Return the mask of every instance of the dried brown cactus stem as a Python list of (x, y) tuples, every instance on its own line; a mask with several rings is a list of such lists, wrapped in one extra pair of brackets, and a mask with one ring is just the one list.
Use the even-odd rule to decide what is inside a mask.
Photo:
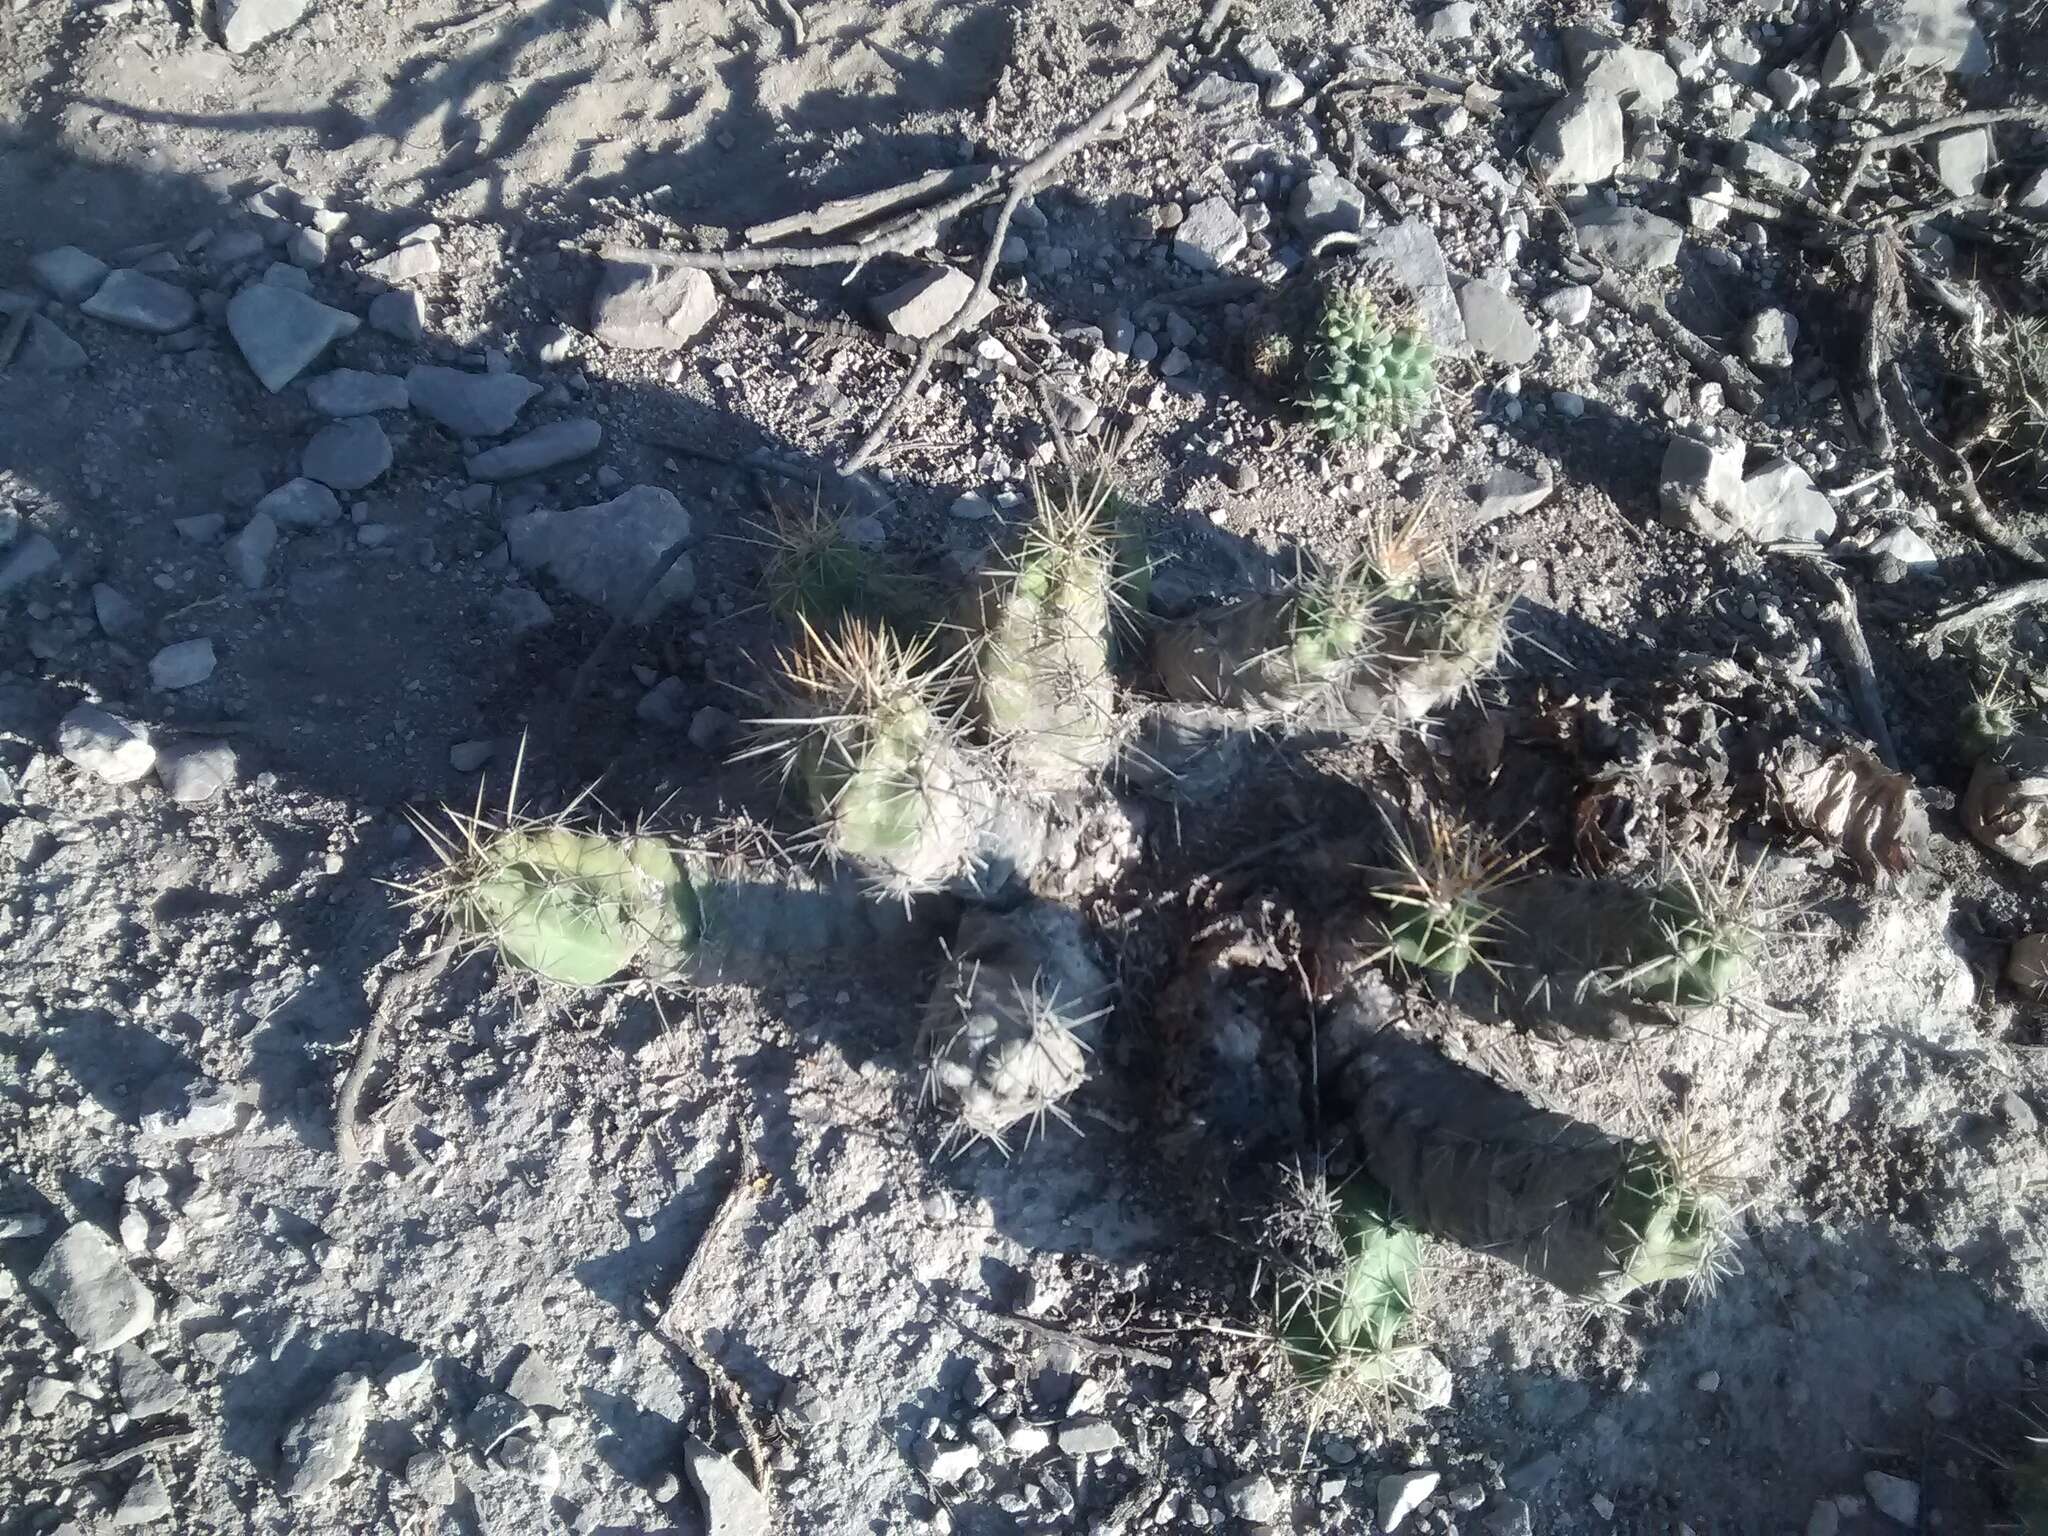
[(1675, 1278), (1711, 1284), (1721, 1252), (1725, 1208), (1666, 1147), (1613, 1136), (1596, 1126), (1544, 1109), (1396, 1027), (1355, 993), (1345, 993), (1325, 1013), (1319, 1034), (1324, 1068), (1326, 1123), (1342, 1127), (1367, 1174), (1390, 1193), (1396, 1213), (1425, 1233), (1500, 1258), (1574, 1296), (1611, 1303), (1646, 1285)]

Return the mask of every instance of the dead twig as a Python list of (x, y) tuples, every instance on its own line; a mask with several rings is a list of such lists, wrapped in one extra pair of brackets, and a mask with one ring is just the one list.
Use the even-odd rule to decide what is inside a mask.
[(989, 237), (974, 291), (949, 321), (925, 341), (907, 377), (864, 438), (841, 465), (843, 474), (859, 470), (873, 457), (927, 377), (936, 354), (948, 346), (979, 309), (991, 289), (1003, 245), (1017, 207), (1057, 167), (1097, 137), (1114, 120), (1127, 114), (1152, 88), (1182, 46), (1207, 39), (1220, 28), (1234, 0), (1212, 0), (1192, 34), (1170, 38), (1114, 94), (1083, 121), (1068, 130), (1008, 175), (1006, 194)]
[(1839, 215), (1877, 157), (1931, 138), (1975, 127), (1989, 127), (2008, 122), (2023, 122), (2048, 129), (2048, 109), (2029, 107), (2008, 107), (1967, 112), (1876, 136), (1861, 143), (1840, 191), (1829, 207), (1830, 213)]
[(802, 15), (796, 8), (792, 0), (763, 0), (766, 7), (772, 16), (778, 17), (788, 31), (791, 52), (798, 51), (805, 47), (807, 40), (807, 31)]
[(814, 208), (749, 227), (744, 233), (749, 244), (763, 244), (797, 235), (820, 236), (851, 228), (900, 209), (916, 208), (932, 199), (977, 187), (1001, 171), (999, 163), (941, 168), (899, 185), (829, 202)]
[(1759, 411), (1763, 397), (1762, 383), (1744, 364), (1718, 350), (1658, 304), (1639, 299), (1627, 292), (1597, 260), (1581, 253), (1568, 256), (1562, 264), (1567, 275), (1591, 288), (1599, 299), (1655, 332), (1678, 352), (1694, 371), (1721, 384), (1728, 403), (1745, 415)]
[(737, 1423), (754, 1464), (753, 1477), (776, 1519), (780, 1521), (780, 1508), (765, 1440), (758, 1428), (745, 1395), (724, 1366), (702, 1346), (692, 1330), (678, 1325), (679, 1316), (686, 1310), (704, 1256), (720, 1247), (728, 1229), (751, 1200), (760, 1168), (752, 1145), (742, 1142), (741, 1167), (693, 1251), (668, 1300), (652, 1324), (657, 1335), (673, 1343), (710, 1384)]
[(1904, 290), (1897, 238), (1882, 232), (1868, 236), (1873, 306), (1865, 358), (1866, 372), (1874, 378), (1879, 398), (1879, 410), (1952, 494), (1958, 504), (1949, 519), (2020, 564), (2038, 568), (2048, 564), (2048, 559), (2006, 528), (1985, 503), (1968, 462), (1956, 449), (1938, 439), (1922, 418), (1901, 365), (1892, 352), (1892, 309)]
[(1174, 1363), (1169, 1357), (1137, 1347), (1101, 1341), (1005, 1312), (990, 1310), (985, 1315), (991, 1320), (1013, 1328), (1039, 1343), (1065, 1345), (1087, 1358), (1115, 1358), (1129, 1363), (1163, 1369), (1171, 1369)]
[(1792, 555), (1802, 575), (1823, 600), (1821, 618), (1830, 647), (1848, 679), (1850, 697), (1865, 732), (1885, 766), (1897, 773), (1900, 764), (1885, 716), (1873, 659), (1861, 622), (1855, 597), (1843, 580), (1820, 555), (1798, 552)]
[(353, 1061), (340, 1086), (337, 1100), (335, 1138), (338, 1157), (344, 1170), (353, 1170), (361, 1161), (361, 1151), (357, 1131), (360, 1101), (381, 1047), (385, 1031), (396, 1014), (412, 1009), (446, 970), (455, 951), (451, 946), (441, 945), (414, 968), (386, 981), (365, 1027)]
[(48, 1470), (51, 1477), (61, 1479), (114, 1470), (152, 1451), (180, 1449), (195, 1443), (202, 1437), (197, 1428), (181, 1427), (153, 1432), (116, 1449), (62, 1463)]
[(1938, 616), (1935, 622), (1922, 631), (1920, 638), (1931, 649), (1936, 649), (1951, 635), (1973, 627), (1999, 615), (2036, 602), (2048, 601), (2048, 578), (2033, 578), (2009, 586), (1984, 598), (1954, 606)]

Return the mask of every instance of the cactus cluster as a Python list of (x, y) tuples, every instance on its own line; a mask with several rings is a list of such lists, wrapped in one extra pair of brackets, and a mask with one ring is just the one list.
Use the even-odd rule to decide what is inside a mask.
[(1424, 539), (1416, 518), (1404, 526), (1378, 529), (1363, 552), (1345, 563), (1301, 573), (1283, 589), (1211, 608), (1159, 628), (1152, 650), (1153, 670), (1166, 697), (1176, 703), (1229, 710), (1253, 726), (1287, 720), (1353, 734), (1419, 719), (1470, 685), (1499, 658), (1504, 641), (1506, 603), (1490, 582), (1465, 583), (1445, 549)]
[(1041, 787), (1064, 788), (1083, 782), (1111, 756), (1117, 743), (1117, 689), (1111, 661), (1118, 611), (1124, 601), (1118, 573), (1120, 547), (1127, 541), (1115, 488), (1106, 475), (1071, 473), (1053, 480), (1033, 480), (1035, 512), (1018, 550), (987, 572), (976, 590), (973, 632), (979, 637), (975, 671), (983, 721), (1024, 779)]
[(1300, 402), (1318, 431), (1334, 442), (1373, 437), (1405, 426), (1418, 415), (1435, 388), (1434, 347), (1415, 325), (1389, 320), (1369, 288), (1361, 285), (1328, 293), (1307, 360), (1307, 393)]
[(1527, 859), (1511, 859), (1481, 833), (1432, 817), (1393, 840), (1394, 867), (1366, 869), (1363, 879), (1378, 911), (1371, 924), (1383, 937), (1366, 958), (1389, 957), (1420, 972), (1439, 995), (1479, 1017), (1514, 1022), (1542, 1033), (1618, 1038), (1728, 1000), (1751, 974), (1765, 935), (1751, 877), (1738, 873), (1732, 859), (1673, 858), (1649, 877), (1589, 879), (1550, 872), (1524, 872)]
[(1394, 1405), (1436, 1400), (1440, 1363), (1412, 1338), (1423, 1259), (1423, 1238), (1394, 1213), (1388, 1193), (1365, 1177), (1354, 1177), (1335, 1189), (1322, 1177), (1302, 1181), (1299, 1200), (1313, 1227), (1296, 1246), (1306, 1251), (1282, 1261), (1275, 1284), (1273, 1334), (1293, 1379), (1318, 1412), (1373, 1418)]
[(1244, 366), (1252, 381), (1271, 396), (1297, 407), (1322, 435), (1334, 442), (1368, 439), (1404, 427), (1424, 411), (1435, 390), (1435, 348), (1421, 328), (1403, 314), (1393, 296), (1399, 288), (1384, 267), (1372, 258), (1351, 254), (1311, 263), (1252, 308), (1246, 328)]

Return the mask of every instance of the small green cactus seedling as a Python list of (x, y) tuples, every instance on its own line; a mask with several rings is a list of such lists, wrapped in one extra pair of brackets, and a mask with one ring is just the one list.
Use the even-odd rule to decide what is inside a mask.
[(954, 1113), (948, 1139), (979, 1138), (1007, 1152), (1009, 1135), (1021, 1124), (1028, 1138), (1048, 1117), (1067, 1121), (1062, 1102), (1086, 1081), (1091, 1039), (1108, 1010), (1109, 980), (1090, 954), (1081, 920), (1066, 908), (1034, 902), (1009, 914), (975, 909), (964, 918), (948, 964), (928, 1003), (918, 1051), (926, 1063), (926, 1096)]
[(448, 827), (415, 818), (441, 862), (434, 874), (404, 889), (412, 902), (440, 917), (460, 943), (493, 950), (508, 964), (569, 986), (592, 986), (612, 979), (651, 958), (660, 966), (690, 949), (702, 922), (698, 899), (682, 862), (658, 839), (640, 836), (611, 837), (569, 827), (563, 819), (534, 820), (509, 809), (502, 822), (485, 817), (480, 804), (474, 813), (448, 812)]
[(1282, 1267), (1275, 1289), (1275, 1335), (1296, 1382), (1319, 1410), (1374, 1416), (1374, 1410), (1420, 1394), (1434, 1361), (1407, 1339), (1417, 1308), (1417, 1290), (1423, 1264), (1420, 1234), (1396, 1217), (1386, 1192), (1361, 1175), (1333, 1190), (1325, 1179), (1303, 1180), (1303, 1193), (1315, 1226), (1307, 1255)]
[(2005, 683), (2005, 671), (2002, 667), (1989, 687), (1973, 694), (1971, 701), (1962, 711), (1958, 724), (1959, 743), (1968, 759), (1974, 761), (1992, 752), (2021, 729), (2021, 703)]
[(1749, 974), (1763, 935), (1754, 915), (1754, 870), (1746, 877), (1736, 872), (1732, 852), (1717, 870), (1690, 859), (1676, 859), (1650, 893), (1633, 942), (1633, 962), (1619, 969), (1612, 986), (1637, 999), (1675, 1009), (1709, 1007), (1725, 1001)]
[(1360, 285), (1328, 293), (1307, 365), (1308, 395), (1302, 402), (1317, 430), (1334, 441), (1374, 437), (1384, 430), (1402, 428), (1418, 414), (1435, 388), (1433, 345), (1413, 324), (1390, 322), (1366, 286)]
[(989, 576), (978, 593), (979, 641), (977, 663), (981, 709), (987, 726), (1029, 782), (1046, 787), (1065, 787), (1082, 781), (1113, 752), (1115, 741), (1116, 690), (1110, 651), (1118, 606), (1119, 531), (1115, 490), (1107, 476), (1072, 474), (1058, 481), (1034, 480), (1035, 516), (1016, 555)]
[(808, 508), (782, 510), (763, 538), (768, 550), (762, 578), (772, 611), (786, 622), (831, 631), (850, 618), (883, 625), (900, 634), (915, 625), (923, 594), (919, 582), (890, 568), (876, 552), (851, 538), (844, 521), (814, 501)]
[(1533, 855), (1512, 857), (1478, 830), (1431, 815), (1392, 840), (1400, 868), (1370, 872), (1371, 890), (1384, 909), (1385, 953), (1401, 965), (1455, 978), (1475, 961), (1489, 963), (1481, 950), (1502, 918), (1494, 896)]
[(1246, 598), (1161, 628), (1153, 644), (1153, 666), (1163, 691), (1175, 702), (1219, 706), (1244, 712), (1254, 724), (1295, 715), (1350, 684), (1358, 672), (1373, 667), (1382, 641), (1381, 586), (1370, 565), (1362, 559), (1296, 579), (1285, 591)]
[(1687, 1167), (1688, 1160), (1666, 1145), (1637, 1143), (1603, 1212), (1603, 1240), (1611, 1258), (1605, 1290), (1617, 1296), (1639, 1288), (1677, 1279), (1709, 1294), (1726, 1271), (1728, 1206), (1712, 1183)]
[(926, 642), (902, 643), (879, 625), (852, 618), (829, 634), (801, 620), (801, 639), (781, 657), (780, 691), (787, 712), (755, 723), (762, 741), (753, 751), (778, 754), (786, 777), (798, 784), (817, 820), (816, 839), (827, 852), (866, 868), (889, 892), (905, 894), (937, 888), (972, 870), (987, 790), (961, 737), (944, 667), (933, 668)]

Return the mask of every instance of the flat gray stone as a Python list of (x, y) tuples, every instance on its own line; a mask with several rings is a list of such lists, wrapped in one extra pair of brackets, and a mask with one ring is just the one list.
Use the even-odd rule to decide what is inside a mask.
[(1304, 178), (1296, 185), (1289, 204), (1289, 221), (1301, 235), (1312, 242), (1330, 233), (1357, 233), (1363, 229), (1367, 210), (1365, 194), (1350, 180), (1339, 175), (1318, 173)]
[(1812, 173), (1804, 166), (1769, 146), (1753, 141), (1745, 141), (1731, 148), (1727, 156), (1729, 166), (1740, 172), (1746, 172), (1774, 185), (1790, 190), (1804, 190), (1812, 184)]
[(1225, 1506), (1239, 1519), (1255, 1525), (1270, 1525), (1281, 1519), (1286, 1513), (1286, 1501), (1267, 1474), (1258, 1473), (1242, 1477), (1225, 1485), (1222, 1491)]
[(691, 517), (670, 492), (642, 484), (603, 504), (571, 510), (540, 510), (510, 519), (506, 530), (512, 560), (522, 571), (547, 574), (564, 589), (620, 618), (644, 624), (694, 593), (694, 568), (689, 555), (681, 556), (635, 612), (632, 606), (643, 585), (672, 547), (691, 538)]
[(1374, 233), (1361, 249), (1378, 259), (1412, 298), (1420, 326), (1440, 353), (1463, 356), (1469, 344), (1460, 304), (1452, 288), (1448, 266), (1434, 230), (1421, 218), (1415, 217)]
[(692, 1436), (685, 1439), (686, 1472), (702, 1503), (707, 1536), (759, 1536), (770, 1529), (771, 1510), (760, 1492), (734, 1463)]
[(1675, 266), (1685, 232), (1676, 222), (1641, 208), (1627, 205), (1589, 209), (1577, 218), (1573, 225), (1583, 251), (1598, 260), (1624, 270), (1641, 272), (1658, 270)]
[(259, 590), (266, 584), (269, 560), (276, 547), (279, 536), (277, 522), (268, 512), (258, 511), (227, 543), (224, 551), (229, 568), (247, 590)]
[(1469, 343), (1478, 353), (1510, 366), (1521, 366), (1535, 357), (1541, 338), (1519, 302), (1488, 282), (1471, 279), (1458, 288), (1459, 309)]
[(20, 537), (0, 555), (0, 594), (6, 594), (57, 568), (62, 560), (55, 544), (41, 532), (31, 532)]
[(1590, 94), (1605, 94), (1616, 98), (1622, 105), (1646, 113), (1662, 113), (1679, 95), (1678, 75), (1662, 55), (1646, 49), (1618, 44), (1589, 53), (1584, 65), (1579, 88)]
[(442, 265), (437, 246), (428, 242), (405, 243), (385, 256), (364, 264), (358, 269), (364, 274), (396, 287), (439, 272)]
[(38, 253), (30, 261), (30, 270), (37, 283), (50, 295), (65, 303), (78, 304), (95, 294), (109, 273), (107, 264), (76, 246), (67, 245)]
[(183, 806), (208, 804), (237, 781), (237, 760), (233, 747), (226, 742), (214, 740), (180, 739), (162, 747), (158, 752), (156, 771), (159, 782), (173, 801)]
[(224, 513), (212, 512), (191, 515), (174, 519), (173, 525), (182, 537), (199, 544), (210, 544), (219, 540), (225, 532), (226, 517)]
[(424, 337), (426, 313), (424, 302), (417, 293), (409, 291), (394, 291), (379, 295), (371, 301), (368, 311), (368, 322), (374, 330), (401, 340), (417, 342)]
[(610, 261), (604, 262), (591, 305), (591, 332), (606, 345), (631, 350), (666, 350), (683, 346), (696, 337), (718, 314), (721, 300), (709, 273), (693, 268), (658, 268), (651, 263)]
[(1251, 82), (1238, 81), (1222, 74), (1213, 72), (1206, 75), (1189, 90), (1184, 100), (1191, 111), (1217, 115), (1247, 115), (1258, 110), (1260, 100), (1259, 87)]
[(369, 1378), (359, 1373), (347, 1373), (337, 1377), (317, 1401), (287, 1429), (280, 1443), (279, 1489), (286, 1498), (301, 1498), (320, 1492), (343, 1476), (356, 1460), (367, 1423), (370, 1394)]
[(161, 1140), (184, 1141), (205, 1140), (232, 1133), (240, 1124), (241, 1100), (232, 1087), (208, 1078), (192, 1079), (179, 1074), (156, 1079), (144, 1092), (145, 1107), (138, 1122), (144, 1135)]
[(111, 1525), (116, 1528), (128, 1528), (152, 1524), (174, 1514), (174, 1505), (170, 1492), (156, 1468), (144, 1462), (140, 1472), (129, 1486), (111, 1517)]
[(541, 595), (527, 587), (509, 587), (498, 593), (491, 601), (490, 610), (493, 620), (512, 634), (522, 634), (544, 627), (553, 621), (553, 612)]
[(1435, 1490), (1442, 1477), (1437, 1471), (1426, 1469), (1413, 1469), (1381, 1476), (1377, 1485), (1376, 1496), (1379, 1530), (1388, 1533), (1396, 1532), (1406, 1520)]
[(2023, 209), (2035, 211), (2048, 209), (2048, 167), (2044, 167), (2031, 175), (2011, 196), (2013, 206)]
[(430, 1507), (441, 1508), (453, 1505), (459, 1496), (460, 1489), (454, 1468), (446, 1456), (436, 1451), (421, 1451), (409, 1458), (404, 1469), (404, 1479), (409, 1490)]
[(1454, 0), (1449, 4), (1443, 5), (1430, 13), (1424, 24), (1425, 35), (1433, 41), (1461, 41), (1472, 37), (1479, 10), (1475, 0)]
[(111, 638), (120, 638), (136, 632), (144, 622), (145, 616), (137, 605), (108, 583), (94, 583), (91, 592), (95, 617), (102, 631)]
[(127, 784), (141, 779), (152, 770), (156, 754), (145, 729), (89, 703), (80, 703), (61, 720), (56, 744), (62, 757), (108, 784)]
[(1954, 197), (1973, 197), (1982, 193), (1994, 159), (1994, 147), (1990, 129), (1979, 127), (1945, 135), (1933, 141), (1931, 151), (1937, 177), (1943, 187)]
[(1728, 541), (1742, 531), (1734, 511), (1741, 499), (1746, 445), (1736, 441), (1710, 441), (1678, 433), (1671, 438), (1662, 463), (1659, 488), (1661, 518), (1668, 526), (1691, 530), (1714, 542)]
[(1785, 458), (1775, 458), (1744, 479), (1739, 507), (1745, 531), (1758, 542), (1798, 541), (1822, 543), (1836, 531), (1837, 516), (1830, 500), (1815, 486), (1805, 470)]
[(504, 444), (468, 458), (467, 472), (473, 481), (498, 482), (539, 473), (595, 452), (602, 442), (602, 428), (594, 419), (577, 418), (540, 426)]
[(198, 316), (198, 303), (188, 291), (133, 268), (110, 271), (96, 291), (80, 305), (81, 313), (111, 324), (156, 335), (167, 335), (188, 328)]
[(1243, 251), (1249, 239), (1249, 232), (1235, 207), (1221, 196), (1212, 196), (1196, 204), (1173, 231), (1173, 254), (1181, 263), (1199, 271), (1216, 271), (1224, 267)]
[(298, 477), (266, 495), (256, 505), (256, 515), (268, 517), (277, 527), (307, 530), (329, 525), (340, 520), (342, 511), (339, 501), (326, 485), (309, 478)]
[(1574, 91), (1557, 101), (1539, 122), (1527, 149), (1530, 166), (1546, 186), (1596, 185), (1608, 181), (1621, 166), (1627, 153), (1621, 105), (1611, 93)]
[(117, 1391), (124, 1406), (134, 1419), (145, 1420), (159, 1415), (186, 1412), (192, 1404), (192, 1393), (142, 1348), (130, 1343), (117, 1347), (113, 1359)]
[(390, 410), (404, 410), (410, 406), (410, 394), (405, 380), (397, 375), (374, 373), (351, 369), (337, 369), (310, 379), (306, 387), (308, 402), (320, 414), (335, 418), (346, 418)]
[(306, 294), (268, 283), (247, 285), (232, 298), (227, 307), (228, 330), (251, 369), (271, 394), (280, 391), (337, 339), (354, 333), (361, 326), (357, 317), (320, 303)]
[(1919, 1529), (1920, 1486), (1917, 1482), (1879, 1471), (1870, 1471), (1863, 1476), (1864, 1488), (1873, 1505), (1889, 1519), (1909, 1529)]
[(1863, 77), (1865, 69), (1860, 55), (1848, 31), (1837, 32), (1831, 41), (1823, 59), (1820, 76), (1821, 85), (1830, 89), (1851, 85)]
[(1553, 494), (1553, 483), (1548, 473), (1536, 476), (1507, 465), (1494, 470), (1485, 480), (1470, 488), (1477, 508), (1465, 521), (1466, 529), (1478, 528), (1507, 517), (1518, 516), (1543, 504)]
[(467, 437), (491, 437), (510, 430), (526, 404), (540, 392), (540, 385), (515, 373), (477, 373), (432, 365), (418, 365), (406, 377), (413, 408), (455, 434)]
[[(975, 293), (976, 281), (955, 267), (943, 266), (925, 271), (873, 301), (872, 308), (877, 319), (893, 334), (921, 340), (935, 334), (950, 323)], [(993, 294), (984, 295), (967, 318), (962, 330), (975, 328), (996, 308)]]
[(1119, 1449), (1125, 1444), (1124, 1437), (1114, 1424), (1097, 1415), (1078, 1415), (1061, 1424), (1056, 1435), (1057, 1444), (1064, 1454), (1075, 1457), (1103, 1454)]
[(215, 20), (223, 46), (232, 53), (242, 53), (297, 24), (311, 8), (311, 0), (214, 0)]
[(30, 315), (21, 344), (16, 353), (13, 366), (24, 371), (57, 374), (77, 371), (87, 365), (88, 357), (83, 347), (54, 322), (42, 315)]
[(173, 691), (199, 685), (210, 678), (217, 664), (215, 649), (210, 638), (196, 638), (164, 646), (150, 661), (149, 670), (153, 686), (162, 691)]
[(155, 1318), (155, 1297), (128, 1267), (118, 1247), (96, 1228), (81, 1222), (68, 1227), (29, 1276), (29, 1283), (83, 1347), (94, 1354), (110, 1351), (142, 1334)]
[(568, 1407), (568, 1393), (546, 1356), (537, 1349), (529, 1348), (513, 1372), (507, 1384), (509, 1395), (531, 1408), (548, 1411), (560, 1411)]
[(382, 426), (374, 417), (365, 415), (338, 420), (318, 432), (303, 450), (301, 468), (305, 476), (339, 491), (355, 491), (372, 483), (391, 467), (394, 451)]
[(1988, 72), (1991, 65), (1990, 46), (1966, 0), (1862, 0), (1846, 30), (1865, 66), (1878, 73), (1928, 69), (1974, 77)]
[(1754, 314), (1743, 332), (1744, 355), (1753, 366), (1773, 370), (1782, 370), (1792, 366), (1794, 359), (1793, 348), (1799, 333), (1798, 319), (1782, 309), (1768, 308)]

